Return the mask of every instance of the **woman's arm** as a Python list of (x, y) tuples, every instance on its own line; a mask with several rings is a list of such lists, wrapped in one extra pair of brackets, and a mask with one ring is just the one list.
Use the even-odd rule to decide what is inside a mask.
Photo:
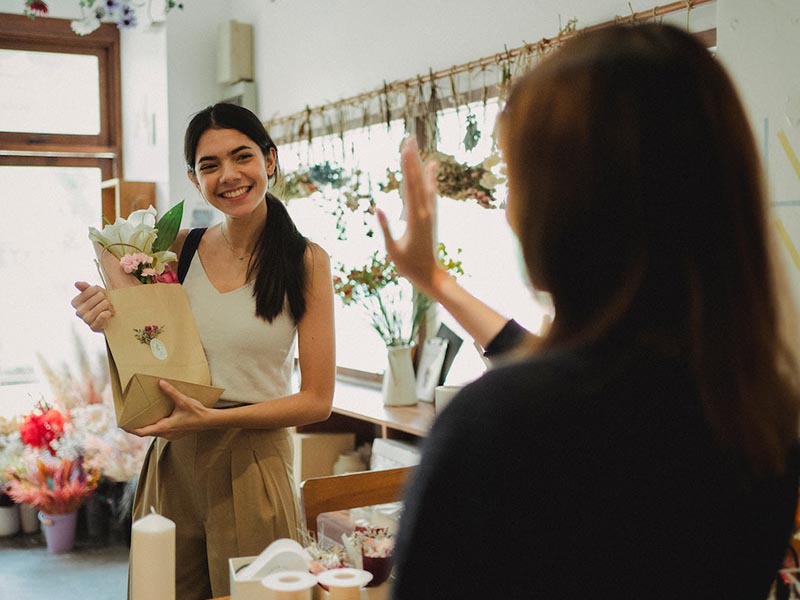
[(508, 319), (460, 286), (438, 263), (434, 254), (433, 225), (436, 200), (436, 163), (421, 164), (415, 139), (411, 137), (403, 145), (401, 158), (407, 223), (405, 233), (395, 240), (391, 235), (385, 215), (382, 211), (378, 210), (378, 219), (384, 234), (387, 251), (399, 273), (408, 279), (420, 290), (434, 300), (440, 303), (484, 349), (503, 328)]
[(306, 312), (298, 324), (298, 346), (301, 375), (301, 387), (297, 393), (255, 404), (221, 410), (204, 407), (200, 402), (181, 393), (165, 381), (161, 381), (160, 386), (175, 402), (175, 409), (172, 414), (154, 424), (134, 431), (136, 435), (145, 436), (153, 435), (175, 440), (190, 431), (217, 428), (273, 428), (297, 426), (324, 420), (330, 415), (335, 381), (335, 346), (332, 281), (329, 256), (317, 244), (309, 244), (305, 257), (307, 273)]

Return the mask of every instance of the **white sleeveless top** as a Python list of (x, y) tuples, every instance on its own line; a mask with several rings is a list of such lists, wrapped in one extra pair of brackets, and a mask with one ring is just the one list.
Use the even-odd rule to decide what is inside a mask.
[(210, 282), (200, 259), (199, 254), (195, 253), (183, 283), (196, 323), (210, 369), (212, 384), (226, 389), (221, 396), (224, 401), (239, 403), (256, 403), (287, 395), (292, 392), (291, 378), (296, 338), (296, 326), (287, 308), (270, 323), (256, 316), (252, 281), (228, 293), (220, 293)]

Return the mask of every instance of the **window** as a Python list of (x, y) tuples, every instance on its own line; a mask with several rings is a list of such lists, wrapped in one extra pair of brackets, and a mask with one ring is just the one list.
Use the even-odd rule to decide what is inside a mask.
[[(549, 306), (535, 301), (524, 271), (524, 264), (518, 250), (516, 239), (507, 222), (504, 208), (506, 193), (505, 184), (494, 187), (495, 203), (499, 208), (483, 208), (474, 200), (458, 200), (442, 197), (438, 201), (438, 236), (450, 252), (459, 249), (465, 275), (459, 281), (469, 291), (509, 318), (513, 318), (533, 332), (540, 331), (544, 315), (552, 313)], [(499, 101), (495, 97), (485, 105), (480, 101), (458, 109), (450, 109), (440, 113), (437, 120), (439, 135), (437, 146), (440, 152), (453, 156), (458, 162), (476, 166), (496, 151), (494, 135), (496, 121), (499, 111)], [(460, 383), (473, 379), (483, 371), (483, 364), (478, 351), (464, 344), (458, 354), (448, 376), (448, 382)], [(474, 121), (480, 134), (477, 145), (469, 151), (464, 144), (468, 114)], [(445, 324), (467, 341), (471, 339), (447, 312), (440, 309), (438, 315)]]
[(80, 377), (80, 345), (92, 360), (104, 358), (103, 339), (78, 322), (68, 301), (76, 294), (73, 281), (94, 278), (94, 254), (86, 233), (89, 225), (101, 225), (101, 181), (120, 176), (119, 32), (113, 24), (104, 25), (90, 36), (78, 37), (70, 30), (69, 21), (49, 18), (32, 20), (22, 16), (5, 14), (0, 21), (0, 161), (0, 187), (3, 191), (3, 218), (0, 222), (0, 277), (5, 283), (0, 308), (5, 316), (3, 334), (0, 338), (0, 417), (26, 410), (50, 391), (38, 357), (57, 370), (65, 368)]
[[(331, 168), (330, 172), (317, 174), (317, 181), (334, 178), (338, 172), (346, 179), (343, 186), (334, 181), (305, 197), (289, 192), (288, 209), (301, 232), (313, 241), (318, 243), (330, 254), (332, 266), (359, 267), (365, 265), (374, 251), (384, 252), (383, 238), (374, 215), (365, 212), (368, 204), (366, 199), (351, 204), (354, 210), (347, 209), (345, 193), (357, 190), (374, 198), (377, 205), (386, 212), (395, 231), (402, 228), (400, 221), (402, 205), (398, 191), (382, 192), (379, 184), (387, 179), (386, 168), (399, 170), (399, 149), (405, 134), (403, 122), (397, 119), (387, 128), (386, 123), (348, 131), (341, 137), (334, 135), (315, 137), (310, 144), (306, 141), (285, 145), (279, 149), (280, 163), (287, 174), (311, 168)], [(383, 372), (386, 360), (385, 347), (360, 306), (346, 306), (336, 298), (337, 366), (372, 373)]]
[[(399, 172), (399, 148), (405, 135), (402, 121), (395, 121), (388, 130), (385, 124), (349, 130), (342, 136), (328, 135), (284, 145), (279, 150), (280, 161), (291, 182), (301, 172), (314, 180), (314, 191), (299, 189), (296, 182), (288, 187), (288, 209), (302, 233), (329, 251), (333, 266), (359, 267), (365, 264), (373, 252), (385, 253), (383, 238), (374, 216), (364, 214), (364, 200), (352, 211), (343, 208), (358, 171), (360, 191), (371, 194), (377, 205), (388, 213), (395, 235), (403, 231), (402, 204), (398, 190), (384, 193), (379, 185), (388, 181), (387, 171)], [(552, 311), (547, 305), (536, 302), (528, 285), (521, 258), (515, 259), (518, 254), (516, 240), (507, 223), (504, 208), (506, 193), (504, 183), (494, 186), (493, 208), (482, 208), (475, 199), (459, 200), (447, 197), (439, 198), (437, 226), (439, 240), (445, 244), (449, 254), (461, 260), (466, 274), (460, 280), (466, 289), (508, 317), (512, 317), (533, 331), (539, 331), (544, 316)], [(462, 164), (475, 165), (496, 154), (493, 131), (500, 105), (496, 97), (485, 104), (479, 102), (438, 114), (438, 150)], [(383, 344), (360, 306), (345, 306), (336, 298), (337, 366), (369, 373), (381, 373), (385, 367), (386, 353)], [(476, 378), (485, 368), (478, 350), (471, 346), (471, 339), (446, 311), (438, 309), (437, 318), (466, 340), (448, 373), (448, 383), (462, 383)], [(467, 150), (464, 142), (468, 119), (481, 135), (475, 146)], [(502, 171), (499, 165), (492, 172)]]
[[(19, 133), (28, 132), (45, 134), (100, 135), (99, 60), (96, 55), (72, 54), (53, 52), (38, 52), (23, 50), (0, 49), (0, 103), (3, 107), (0, 117), (0, 131)], [(51, 94), (53, 89), (63, 92), (56, 95)]]

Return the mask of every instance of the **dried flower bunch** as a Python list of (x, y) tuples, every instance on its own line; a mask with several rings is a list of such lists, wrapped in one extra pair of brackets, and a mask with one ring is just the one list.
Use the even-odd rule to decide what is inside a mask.
[(66, 459), (37, 460), (35, 468), (23, 472), (13, 469), (9, 472), (10, 478), (6, 488), (9, 495), (15, 502), (29, 504), (46, 514), (63, 514), (75, 511), (93, 494), (98, 484), (99, 474), (97, 470), (85, 468), (82, 456), (74, 460)]
[[(151, 0), (146, 3), (136, 2), (129, 0), (78, 0), (77, 4), (80, 7), (82, 18), (71, 22), (71, 27), (74, 33), (81, 36), (88, 35), (100, 27), (101, 22), (108, 22), (115, 23), (119, 29), (126, 29), (135, 28), (139, 22), (137, 10), (146, 6), (149, 12)], [(25, 0), (24, 7), (24, 14), (32, 18), (49, 15), (49, 8), (45, 0)], [(183, 3), (176, 0), (167, 0), (163, 3), (166, 14), (175, 8), (183, 9)]]
[[(428, 154), (423, 153), (423, 159), (437, 161), (437, 191), (441, 196), (463, 201), (474, 200), (481, 207), (491, 209), (502, 206), (495, 196), (497, 187), (505, 182), (504, 168), (498, 153), (493, 153), (477, 165), (469, 165), (458, 161), (451, 155), (439, 152), (435, 152)], [(387, 180), (379, 185), (381, 191), (386, 192), (401, 188), (402, 176), (401, 172), (387, 169)]]
[(21, 440), (26, 445), (34, 448), (47, 450), (53, 456), (57, 455), (54, 443), (64, 434), (66, 420), (63, 414), (44, 402), (40, 402), (31, 413), (24, 417), (19, 428)]
[[(372, 326), (387, 346), (398, 346), (412, 343), (422, 320), (434, 302), (422, 293), (414, 292), (412, 309), (408, 310), (408, 303), (404, 303), (404, 292), (408, 297), (408, 290), (403, 289), (405, 282), (401, 279), (388, 255), (380, 256), (377, 250), (365, 265), (357, 268), (348, 269), (341, 264), (337, 264), (337, 273), (333, 278), (334, 291), (346, 305), (356, 304), (364, 308), (370, 316)], [(464, 275), (461, 261), (449, 255), (444, 244), (437, 245), (437, 254), (440, 265), (453, 276)], [(408, 316), (412, 319), (408, 329)], [(404, 335), (404, 329), (408, 331), (408, 335)], [(458, 248), (457, 255), (462, 251)]]
[(38, 359), (52, 391), (52, 403), (42, 401), (28, 414), (12, 419), (0, 419), (0, 487), (6, 482), (9, 470), (13, 469), (19, 474), (36, 468), (36, 460), (75, 459), (82, 457), (85, 469), (97, 471), (102, 479), (120, 482), (132, 480), (139, 471), (150, 440), (130, 434), (117, 427), (105, 354), (98, 355), (97, 367), (92, 365), (85, 347), (76, 334), (74, 342), (78, 361), (76, 370), (64, 363), (59, 367), (49, 364), (40, 353)]
[(354, 548), (364, 557), (386, 558), (391, 556), (393, 552), (395, 541), (394, 537), (387, 528), (374, 526), (357, 526), (350, 538)]

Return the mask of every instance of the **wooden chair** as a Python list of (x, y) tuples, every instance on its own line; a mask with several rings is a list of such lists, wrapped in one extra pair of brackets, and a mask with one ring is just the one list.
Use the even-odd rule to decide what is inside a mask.
[(393, 502), (400, 500), (408, 478), (414, 467), (403, 467), (390, 469), (359, 472), (311, 478), (302, 482), (300, 486), (300, 502), (306, 529), (317, 536), (317, 518), (319, 514), (326, 512)]

